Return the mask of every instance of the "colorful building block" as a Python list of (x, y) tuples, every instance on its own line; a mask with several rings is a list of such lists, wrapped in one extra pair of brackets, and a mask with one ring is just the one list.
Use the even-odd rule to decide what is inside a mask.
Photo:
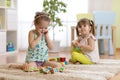
[(65, 65), (68, 65), (68, 61), (64, 61)]
[(78, 47), (76, 47), (75, 50), (77, 51), (81, 48)]
[(57, 62), (60, 62), (60, 57), (58, 57), (57, 60)]
[(61, 72), (65, 71), (64, 70), (64, 68), (62, 67), (58, 70)]
[(56, 58), (50, 58), (49, 61), (57, 61)]
[(60, 57), (60, 62), (64, 62), (66, 59), (65, 57)]

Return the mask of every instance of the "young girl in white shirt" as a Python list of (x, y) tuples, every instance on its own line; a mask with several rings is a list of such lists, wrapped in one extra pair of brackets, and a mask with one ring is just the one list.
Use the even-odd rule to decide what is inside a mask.
[(72, 47), (71, 45), (72, 49), (72, 57), (71, 55), (72, 59), (71, 58), (72, 62), (73, 63), (74, 63), (78, 62), (82, 64), (93, 64), (98, 62), (99, 58), (98, 48), (96, 40), (94, 34), (95, 36), (95, 28), (94, 23), (93, 21), (86, 18), (82, 18), (84, 19), (80, 19), (77, 24), (76, 30), (77, 34), (77, 39), (73, 41), (72, 42)]

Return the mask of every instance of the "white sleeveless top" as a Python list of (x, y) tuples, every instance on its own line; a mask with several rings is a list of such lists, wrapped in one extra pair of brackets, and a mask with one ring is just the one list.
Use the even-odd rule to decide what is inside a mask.
[(95, 37), (91, 34), (90, 33), (87, 37), (83, 38), (80, 40), (80, 44), (87, 45), (88, 45), (88, 38), (90, 38), (90, 37), (94, 39), (95, 41), (95, 47), (93, 51), (89, 52), (81, 49), (84, 54), (93, 62), (97, 63), (99, 61), (99, 57), (98, 46), (98, 42), (97, 42)]

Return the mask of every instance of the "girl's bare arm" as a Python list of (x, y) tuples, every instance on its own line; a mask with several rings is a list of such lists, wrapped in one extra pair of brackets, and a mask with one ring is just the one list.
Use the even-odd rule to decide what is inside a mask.
[(34, 35), (34, 31), (32, 29), (29, 33), (28, 39), (29, 45), (30, 48), (33, 49), (34, 49), (36, 45), (37, 45), (41, 38), (42, 34), (40, 34), (40, 31), (38, 36), (35, 40)]
[(45, 38), (49, 49), (52, 50), (53, 48), (54, 47), (52, 42), (49, 37), (48, 32), (45, 34)]
[(93, 38), (89, 38), (88, 41), (88, 45), (83, 45), (79, 43), (78, 42), (78, 46), (82, 49), (86, 51), (90, 51), (90, 52), (94, 50), (95, 46), (95, 40)]

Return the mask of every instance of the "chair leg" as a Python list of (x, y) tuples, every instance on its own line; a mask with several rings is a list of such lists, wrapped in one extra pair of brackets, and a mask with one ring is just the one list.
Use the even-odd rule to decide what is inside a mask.
[(112, 41), (112, 39), (109, 39), (109, 55), (114, 55), (114, 51)]
[(105, 52), (104, 45), (104, 41), (105, 40), (101, 39), (99, 41), (100, 45), (99, 43), (100, 46), (99, 51), (102, 56)]

